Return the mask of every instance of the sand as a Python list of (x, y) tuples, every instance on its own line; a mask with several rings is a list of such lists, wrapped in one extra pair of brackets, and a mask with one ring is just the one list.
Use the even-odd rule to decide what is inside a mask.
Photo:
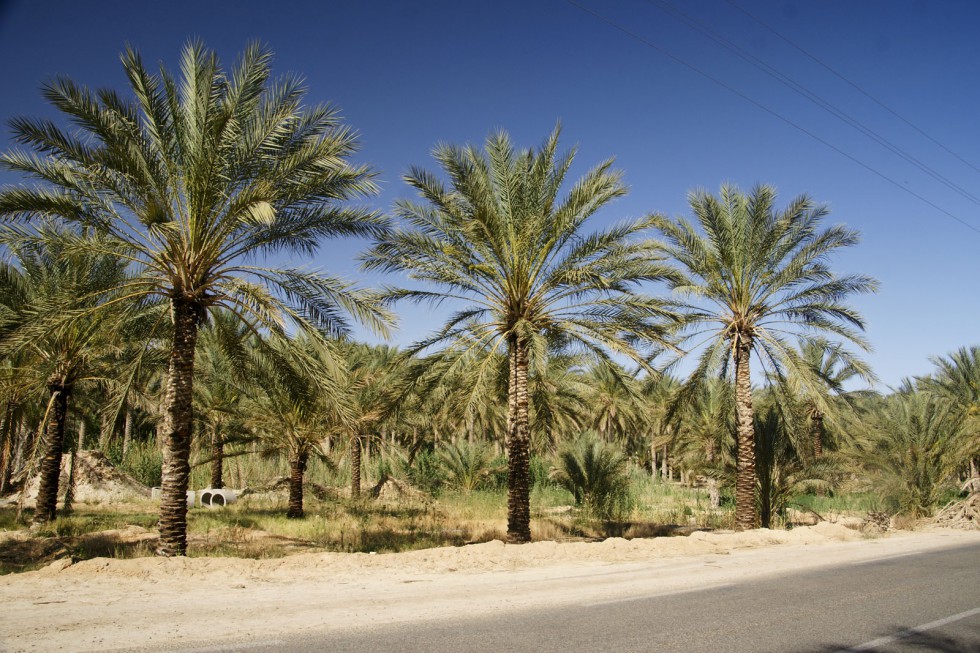
[(873, 539), (838, 524), (822, 523), (789, 531), (758, 530), (741, 533), (695, 533), (687, 537), (624, 540), (617, 537), (596, 543), (538, 542), (520, 546), (496, 542), (383, 555), (326, 553), (296, 555), (280, 559), (186, 558), (94, 559), (74, 564), (62, 559), (39, 571), (0, 577), (0, 651), (98, 651), (139, 648), (157, 650), (173, 644), (271, 643), (288, 633), (365, 628), (377, 625), (639, 597), (729, 583), (851, 561), (861, 561), (970, 543), (980, 543), (980, 531), (940, 529), (895, 533)]

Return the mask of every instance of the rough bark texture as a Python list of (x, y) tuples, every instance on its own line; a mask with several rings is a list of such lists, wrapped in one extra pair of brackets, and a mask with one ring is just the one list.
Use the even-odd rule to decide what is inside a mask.
[(975, 457), (971, 458), (970, 465), (971, 481), (969, 491), (972, 494), (980, 493), (980, 459)]
[(822, 455), (822, 447), (824, 436), (824, 430), (823, 415), (818, 409), (814, 408), (810, 411), (811, 419), (811, 438), (813, 454), (814, 459), (819, 459)]
[(751, 338), (743, 334), (735, 348), (735, 388), (737, 437), (736, 492), (736, 530), (746, 530), (755, 528), (759, 525), (756, 501), (755, 440), (752, 395), (749, 361), (751, 349)]
[(355, 437), (350, 439), (350, 463), (351, 477), (350, 481), (351, 497), (355, 499), (359, 498), (361, 493), (361, 444), (359, 438)]
[(2, 444), (0, 447), (0, 494), (7, 492), (9, 487), (13, 469), (14, 447), (13, 448), (15, 429), (13, 421), (15, 406), (14, 402), (7, 401), (0, 425), (0, 437)]
[(193, 423), (192, 398), (194, 367), (194, 357), (200, 320), (202, 313), (200, 307), (184, 301), (173, 300), (174, 332), (164, 400), (164, 414), (162, 426), (162, 467), (160, 533), (160, 544), (157, 550), (158, 555), (171, 556), (186, 554), (186, 531), (187, 509), (186, 493), (188, 489), (190, 469), (189, 461)]
[(42, 451), (39, 486), (33, 523), (41, 524), (51, 521), (55, 518), (64, 439), (67, 410), (67, 402), (70, 389), (56, 382), (49, 382), (48, 389), (52, 398), (41, 445)]
[(76, 448), (71, 450), (69, 460), (69, 468), (67, 482), (67, 487), (65, 488), (62, 512), (64, 516), (73, 513), (73, 506), (75, 489), (76, 473), (77, 451), (77, 445)]
[[(707, 484), (709, 496), (709, 504), (711, 509), (720, 509), (720, 494), (717, 479), (712, 475), (707, 479)], [(716, 448), (714, 440), (709, 440), (706, 449), (706, 461), (712, 469), (708, 472), (714, 474), (713, 466), (716, 458)]]
[(78, 417), (77, 445), (76, 450), (85, 450), (87, 443), (87, 432), (85, 418)]
[(303, 481), (308, 455), (305, 451), (291, 456), (290, 463), (289, 496), (288, 503), (287, 518), (302, 518), (304, 515), (303, 504)]
[(507, 443), (508, 453), (508, 540), (512, 543), (524, 543), (531, 541), (530, 524), (530, 448), (528, 406), (528, 345), (516, 336), (509, 338), (508, 429)]
[(122, 447), (122, 457), (125, 458), (131, 444), (132, 430), (132, 411), (127, 410), (125, 415), (124, 428)]
[(223, 480), (223, 438), (219, 428), (215, 428), (212, 437), (211, 446), (212, 450), (211, 473), (210, 487), (214, 489), (220, 489), (224, 487)]

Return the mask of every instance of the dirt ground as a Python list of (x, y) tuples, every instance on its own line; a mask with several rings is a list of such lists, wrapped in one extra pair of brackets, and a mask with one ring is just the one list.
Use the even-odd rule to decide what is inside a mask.
[(687, 537), (624, 540), (616, 538), (594, 543), (539, 542), (517, 546), (499, 542), (389, 554), (301, 554), (279, 559), (191, 558), (94, 559), (72, 564), (66, 558), (38, 571), (0, 577), (0, 651), (96, 651), (237, 642), (273, 642), (284, 633), (355, 628), (409, 621), (654, 595), (841, 563), (898, 555), (980, 541), (980, 531), (944, 529), (899, 532), (872, 538), (841, 525), (824, 523), (785, 531), (759, 530), (741, 533), (695, 533)]

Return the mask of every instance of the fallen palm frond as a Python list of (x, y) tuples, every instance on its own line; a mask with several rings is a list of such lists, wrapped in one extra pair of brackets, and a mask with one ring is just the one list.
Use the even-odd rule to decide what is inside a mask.
[(966, 529), (975, 529), (980, 530), (980, 495), (972, 494), (965, 499), (950, 503), (937, 513), (932, 521), (935, 525), (949, 528)]

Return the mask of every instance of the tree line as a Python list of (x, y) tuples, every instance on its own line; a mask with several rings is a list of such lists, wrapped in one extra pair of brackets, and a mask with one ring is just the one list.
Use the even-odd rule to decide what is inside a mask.
[[(487, 442), (506, 452), (508, 540), (529, 542), (533, 456), (562, 450), (562, 478), (580, 503), (603, 493), (581, 491), (588, 466), (617, 467), (617, 454), (657, 471), (657, 456), (718, 489), (734, 488), (735, 524), (740, 530), (768, 523), (785, 495), (803, 485), (833, 488), (834, 455), (845, 451), (904, 488), (911, 450), (922, 454), (915, 498), (901, 498), (902, 509), (928, 510), (953, 478), (976, 470), (977, 349), (937, 360), (937, 373), (883, 399), (844, 391), (849, 378), (875, 379), (856, 351), (867, 350), (863, 320), (849, 300), (878, 288), (872, 277), (834, 272), (830, 258), (858, 241), (857, 233), (841, 225), (824, 226), (827, 208), (802, 195), (780, 208), (773, 187), (691, 192), (692, 221), (655, 214), (600, 227), (592, 217), (627, 192), (620, 173), (607, 159), (576, 180), (566, 179), (576, 152), (560, 152), (558, 126), (538, 148), (519, 148), (504, 131), (492, 134), (482, 146), (440, 145), (432, 152), (439, 172), (413, 166), (403, 178), (417, 197), (398, 201), (389, 215), (366, 204), (377, 190), (375, 170), (352, 162), (357, 138), (330, 104), (308, 105), (298, 77), (272, 77), (272, 52), (253, 44), (227, 70), (202, 43), (193, 41), (181, 53), (180, 74), (146, 66), (135, 49), (122, 53), (129, 97), (56, 78), (42, 85), (42, 94), (66, 121), (16, 117), (10, 124), (18, 147), (0, 156), (1, 165), (30, 181), (0, 190), (0, 239), (7, 255), (0, 271), (0, 354), (3, 360), (0, 484), (37, 467), (40, 478), (35, 523), (54, 519), (69, 413), (79, 416), (75, 447), (87, 436), (132, 438), (133, 419), (152, 424), (161, 452), (160, 555), (186, 553), (187, 493), (193, 446), (210, 448), (213, 487), (221, 487), (225, 447), (248, 446), (289, 459), (289, 516), (303, 516), (303, 475), (311, 458), (342, 442), (352, 466), (352, 494), (359, 493), (361, 450), (383, 441), (404, 447), (409, 465), (417, 452), (440, 441), (457, 471), (488, 466)], [(273, 256), (311, 257), (324, 239), (354, 236), (372, 241), (361, 257), (364, 270), (405, 274), (413, 285), (371, 290), (324, 272), (270, 263)], [(449, 305), (446, 323), (405, 350), (356, 343), (350, 335), (353, 321), (387, 337), (395, 323), (394, 304), (406, 301)], [(696, 360), (687, 379), (674, 379), (668, 368), (683, 357)]]

